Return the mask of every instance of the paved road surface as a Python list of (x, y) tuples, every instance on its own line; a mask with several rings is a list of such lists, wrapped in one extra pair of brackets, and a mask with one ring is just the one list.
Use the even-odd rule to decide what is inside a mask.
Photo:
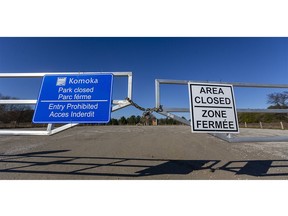
[[(206, 134), (192, 134), (189, 127), (184, 126), (79, 126), (52, 136), (0, 136), (0, 179), (39, 179), (131, 179), (135, 180), (146, 179), (181, 179), (194, 180), (199, 179), (203, 180), (224, 179), (288, 179), (288, 142), (275, 143), (228, 143), (217, 138)], [(266, 134), (273, 130), (248, 129), (242, 130), (242, 134)], [(274, 134), (279, 132), (274, 130)]]

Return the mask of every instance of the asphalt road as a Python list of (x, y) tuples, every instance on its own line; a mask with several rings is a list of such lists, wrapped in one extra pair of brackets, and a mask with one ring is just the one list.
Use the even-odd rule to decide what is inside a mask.
[[(43, 180), (51, 179), (55, 180), (66, 179), (131, 179), (135, 180), (146, 179), (202, 180), (229, 179), (233, 180), (240, 179), (288, 179), (288, 142), (252, 143), (229, 143), (207, 134), (191, 134), (189, 126), (78, 126), (52, 136), (0, 136), (0, 178), (5, 180), (18, 179), (24, 180), (28, 179)], [(241, 134), (255, 135), (273, 133), (278, 134), (288, 133), (287, 131), (251, 129), (242, 129)]]

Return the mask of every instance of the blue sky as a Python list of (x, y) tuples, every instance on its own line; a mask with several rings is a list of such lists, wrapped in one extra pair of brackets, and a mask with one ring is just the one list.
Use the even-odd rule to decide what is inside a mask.
[[(133, 98), (136, 103), (145, 107), (155, 107), (154, 79), (173, 79), (186, 80), (263, 83), (288, 84), (288, 38), (272, 38), (266, 37), (258, 38), (232, 37), (228, 38), (218, 37), (212, 38), (182, 37), (178, 38), (172, 37), (143, 38), (139, 37), (117, 37), (105, 38), (97, 37), (91, 38), (87, 37), (81, 38), (66, 37), (56, 38), (24, 38), (18, 37), (14, 38), (0, 38), (0, 73), (9, 72), (74, 72), (97, 71), (101, 72), (110, 71), (133, 71)], [(27, 99), (36, 99), (39, 91), (41, 80), (30, 79), (24, 80), (0, 79), (0, 94)], [(266, 95), (271, 92), (283, 91), (279, 89), (244, 89), (234, 88), (237, 108), (267, 108)], [(163, 86), (161, 104), (167, 107), (188, 107), (188, 90), (186, 86)], [(114, 85), (114, 99), (123, 99), (115, 97), (125, 97), (126, 89), (126, 81), (122, 79), (116, 79)], [(142, 114), (133, 107), (129, 107), (113, 113), (112, 117), (118, 118), (123, 115)]]

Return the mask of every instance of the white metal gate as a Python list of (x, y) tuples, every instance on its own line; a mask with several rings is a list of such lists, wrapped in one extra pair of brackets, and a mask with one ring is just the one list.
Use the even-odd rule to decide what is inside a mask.
[[(132, 72), (76, 72), (78, 73), (72, 72), (47, 72), (43, 73), (0, 73), (0, 78), (40, 78), (46, 75), (75, 75), (84, 74), (88, 75), (95, 74), (104, 74), (108, 73), (112, 74), (117, 77), (127, 77), (128, 81), (128, 87), (127, 98), (132, 99)], [(60, 127), (54, 128), (54, 124), (48, 124), (46, 130), (24, 130), (0, 129), (0, 135), (50, 135), (55, 134), (62, 131), (75, 126), (79, 124), (77, 123), (66, 124)], [(0, 104), (15, 104), (30, 105), (34, 105), (37, 103), (37, 99), (31, 99), (27, 100), (19, 99), (7, 99), (3, 100), (4, 99), (0, 100)], [(130, 105), (129, 101), (125, 99), (114, 99), (113, 102), (112, 112), (119, 110)]]
[[(188, 82), (201, 83), (220, 83), (218, 82), (197, 81), (183, 80), (175, 80), (159, 79), (155, 79), (155, 104), (156, 108), (162, 108), (162, 111), (157, 113), (173, 119), (177, 121), (190, 126), (190, 121), (186, 120), (175, 114), (172, 112), (190, 112), (190, 108), (181, 108), (175, 107), (171, 108), (161, 105), (160, 100), (160, 85), (166, 84), (179, 85), (188, 85)], [(234, 135), (230, 134), (210, 134), (229, 142), (270, 142), (274, 141), (275, 142), (288, 141), (288, 133), (287, 136), (259, 137), (238, 137)], [(288, 88), (288, 85), (282, 84), (262, 84), (248, 83), (244, 83), (230, 82), (232, 83), (224, 82), (220, 82), (223, 84), (228, 84), (234, 87), (241, 87), (264, 88)], [(237, 112), (242, 113), (288, 113), (288, 109), (237, 109)]]

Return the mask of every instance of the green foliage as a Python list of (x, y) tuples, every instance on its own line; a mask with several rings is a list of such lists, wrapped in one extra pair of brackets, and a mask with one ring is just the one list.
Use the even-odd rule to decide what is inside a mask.
[(113, 118), (111, 118), (110, 122), (107, 124), (112, 125), (119, 125), (118, 120)]
[[(268, 122), (266, 123), (278, 122), (282, 121), (283, 122), (288, 122), (288, 114), (286, 113), (239, 113), (238, 115), (238, 119), (240, 123), (244, 123), (244, 122), (249, 123)], [(267, 103), (271, 105), (267, 108), (270, 109), (288, 109), (288, 91), (285, 91), (281, 93), (276, 93), (268, 94), (267, 97)]]
[(266, 123), (278, 122), (282, 121), (283, 122), (288, 122), (288, 118), (287, 114), (277, 113), (238, 113), (238, 117), (239, 123), (245, 123), (243, 122), (249, 123), (267, 122)]
[(127, 123), (127, 119), (123, 116), (118, 120), (120, 121), (118, 121), (120, 125), (126, 125)]
[[(108, 124), (109, 125), (128, 125), (147, 124), (151, 125), (152, 123), (152, 119), (147, 119), (144, 117), (133, 115), (127, 118), (126, 119), (123, 115), (120, 119), (116, 119), (112, 118)], [(158, 119), (158, 125), (181, 125), (181, 123), (177, 122), (177, 121), (170, 118), (160, 118), (162, 119)]]
[(137, 124), (136, 120), (136, 116), (134, 115), (133, 115), (128, 118), (127, 119), (127, 124), (130, 125), (136, 125)]

